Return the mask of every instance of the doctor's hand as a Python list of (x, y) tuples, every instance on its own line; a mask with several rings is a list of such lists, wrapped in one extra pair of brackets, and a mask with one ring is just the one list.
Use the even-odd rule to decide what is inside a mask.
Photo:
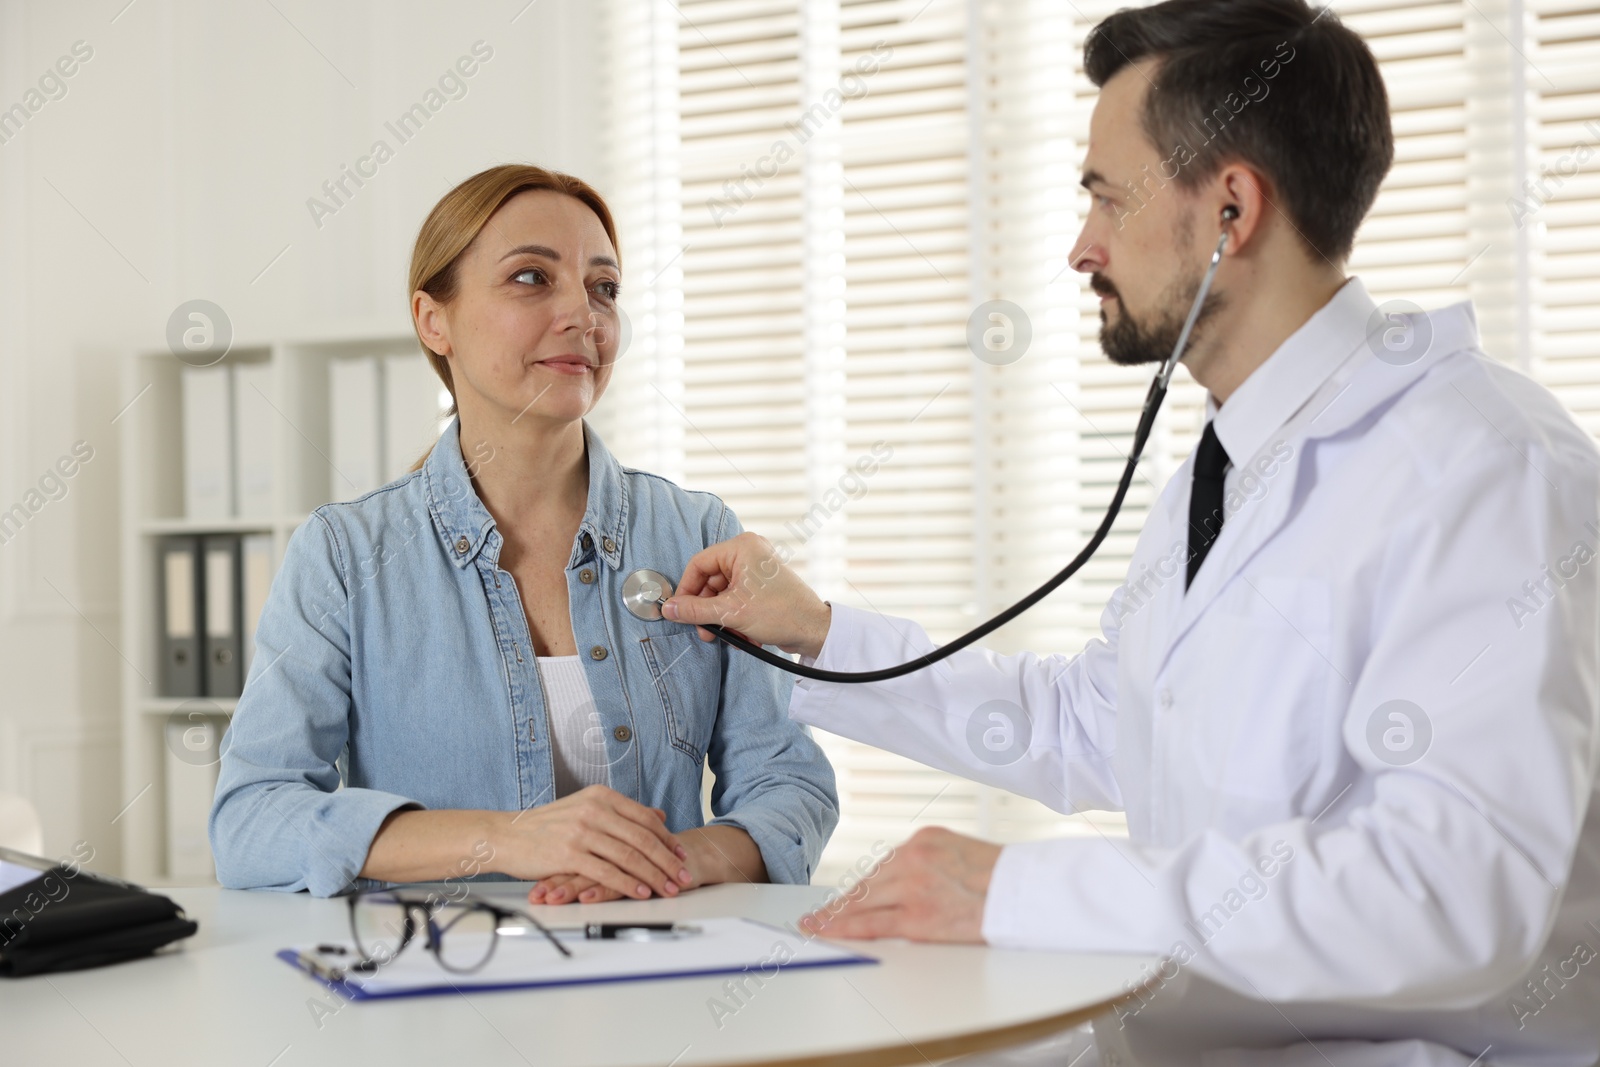
[(848, 939), (900, 937), (916, 941), (981, 943), (983, 915), (992, 873), (1002, 847), (936, 827), (922, 829), (901, 845), (849, 893), (834, 899), (801, 919), (801, 927), (820, 936)]
[(768, 645), (815, 658), (819, 655), (830, 625), (832, 608), (779, 559), (772, 542), (757, 534), (748, 531), (705, 549), (690, 559), (675, 594), (663, 607), (663, 616), (669, 620), (697, 624), (701, 641), (716, 639), (703, 625), (714, 624), (738, 631), (754, 643)]

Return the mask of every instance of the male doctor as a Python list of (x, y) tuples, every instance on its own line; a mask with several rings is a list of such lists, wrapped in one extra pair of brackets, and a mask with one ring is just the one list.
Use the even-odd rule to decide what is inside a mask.
[[(1072, 837), (1001, 846), (940, 830), (920, 830), (839, 911), (808, 920), (828, 937), (893, 937), (1164, 957), (1147, 991), (1095, 1024), (1100, 1063), (1592, 1064), (1600, 1054), (1600, 825), (1592, 809), (1600, 648), (1600, 469), (1594, 444), (1545, 389), (1480, 351), (1472, 306), (1396, 317), (1341, 268), (1394, 154), (1386, 94), (1371, 51), (1335, 17), (1296, 0), (1175, 0), (1110, 16), (1087, 39), (1086, 70), (1099, 88), (1082, 177), (1094, 205), (1070, 259), (1101, 297), (1103, 351), (1120, 364), (1156, 362), (1169, 353), (1223, 227), (1231, 239), (1185, 364), (1210, 395), (1201, 442), (1155, 504), (1096, 638), (1076, 657), (967, 651), (897, 680), (864, 685), (798, 682), (791, 717), (1069, 811), (1124, 810), (1129, 838)], [(721, 623), (827, 669), (857, 671), (896, 665), (936, 647), (918, 624), (822, 601), (776, 558), (770, 541), (749, 532), (695, 556), (665, 614), (686, 623)], [(969, 741), (975, 715), (1009, 701), (1028, 744), (1007, 762)]]

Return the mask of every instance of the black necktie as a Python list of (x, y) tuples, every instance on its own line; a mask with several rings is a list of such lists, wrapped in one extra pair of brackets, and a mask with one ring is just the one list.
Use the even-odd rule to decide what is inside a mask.
[(1212, 421), (1207, 423), (1196, 451), (1189, 508), (1189, 556), (1185, 589), (1191, 585), (1207, 554), (1220, 533), (1224, 519), (1224, 476), (1229, 464), (1229, 458), (1217, 435)]

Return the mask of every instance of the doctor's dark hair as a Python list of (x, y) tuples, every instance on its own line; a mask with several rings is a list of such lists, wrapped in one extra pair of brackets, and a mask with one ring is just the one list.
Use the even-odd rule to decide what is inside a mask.
[(1170, 0), (1142, 8), (1120, 10), (1090, 31), (1084, 50), (1085, 71), (1098, 88), (1129, 64), (1156, 58), (1142, 118), (1143, 130), (1164, 157), (1193, 157), (1162, 177), (1192, 191), (1232, 161), (1256, 167), (1272, 186), (1262, 192), (1288, 216), (1313, 251), (1334, 264), (1348, 260), (1356, 233), (1393, 161), (1394, 147), (1387, 94), (1376, 61), (1365, 42), (1330, 11), (1313, 8), (1303, 0)]
[[(458, 184), (441, 198), (424, 221), (415, 241), (408, 278), (407, 298), (421, 290), (443, 305), (457, 294), (459, 260), (490, 219), (509, 199), (525, 191), (546, 190), (568, 195), (591, 209), (597, 216), (620, 259), (620, 248), (611, 211), (598, 191), (580, 178), (528, 164), (504, 164), (481, 171)], [(454, 386), (446, 358), (428, 348), (418, 331), (418, 339), (433, 369), (453, 396), (449, 414), (455, 415)]]

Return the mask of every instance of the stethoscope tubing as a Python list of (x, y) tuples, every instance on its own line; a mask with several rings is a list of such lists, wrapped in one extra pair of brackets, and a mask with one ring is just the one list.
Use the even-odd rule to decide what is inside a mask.
[(828, 682), (857, 684), (891, 680), (927, 668), (977, 642), (1036, 605), (1072, 577), (1089, 561), (1109, 534), (1130, 487), (1138, 463), (1168, 389), (1168, 385), (1208, 295), (1229, 237), (1224, 229), (1173, 350), (1151, 383), (1122, 476), (1106, 513), (1095, 533), (1073, 560), (1041, 586), (985, 622), (931, 652), (895, 666), (864, 672), (834, 671), (801, 664), (751, 642), (741, 634), (716, 624), (700, 624), (719, 640), (781, 670), (808, 679)]

